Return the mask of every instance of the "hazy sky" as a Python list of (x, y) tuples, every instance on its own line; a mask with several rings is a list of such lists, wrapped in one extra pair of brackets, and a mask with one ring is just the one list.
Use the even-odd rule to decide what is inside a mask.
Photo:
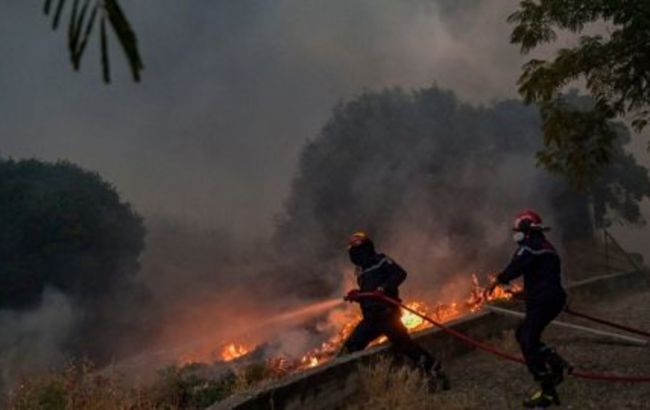
[(116, 185), (121, 194), (145, 214), (160, 213), (225, 227), (244, 234), (264, 235), (270, 231), (293, 176), (298, 152), (306, 140), (315, 136), (336, 103), (366, 89), (387, 86), (419, 87), (434, 82), (454, 90), (465, 100), (479, 103), (516, 95), (515, 82), (523, 59), (508, 41), (509, 29), (504, 18), (516, 8), (517, 0), (238, 0), (192, 1), (164, 0), (122, 0), (138, 35), (145, 64), (143, 84), (131, 83), (121, 52), (113, 41), (111, 51), (115, 83), (107, 87), (100, 82), (96, 37), (79, 73), (72, 72), (65, 47), (65, 28), (53, 34), (38, 2), (2, 0), (0, 10), (0, 154), (17, 158), (67, 159), (97, 172)]
[(0, 5), (0, 53), (4, 56), (0, 71), (0, 153), (18, 158), (68, 159), (98, 172), (116, 185), (121, 193), (143, 213), (155, 212), (186, 217), (239, 230), (267, 232), (281, 206), (294, 171), (297, 154), (305, 140), (316, 135), (336, 103), (367, 88), (398, 85), (412, 88), (436, 81), (468, 98), (484, 100), (514, 95), (513, 81), (518, 69), (519, 55), (507, 42), (508, 28), (502, 23), (514, 1), (462, 1), (453, 9), (442, 10), (436, 2), (379, 0), (210, 1), (144, 0), (122, 2), (137, 31), (146, 67), (142, 84), (132, 84), (125, 69), (126, 65), (114, 41), (111, 50), (115, 84), (107, 87), (101, 83), (95, 40), (80, 73), (71, 72), (65, 47), (65, 28), (53, 34), (38, 2), (4, 0)]

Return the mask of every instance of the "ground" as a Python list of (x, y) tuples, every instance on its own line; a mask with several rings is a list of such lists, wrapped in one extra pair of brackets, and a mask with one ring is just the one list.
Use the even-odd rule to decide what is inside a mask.
[[(431, 395), (407, 372), (398, 376), (399, 382), (390, 381), (383, 377), (386, 367), (380, 364), (364, 369), (370, 381), (363, 386), (362, 393), (348, 409), (372, 408), (377, 409), (496, 409), (521, 409), (522, 398), (534, 389), (535, 385), (524, 367), (482, 352), (476, 351), (447, 363), (448, 372), (453, 381), (453, 390)], [(578, 369), (602, 373), (613, 373), (650, 376), (650, 347), (639, 347), (600, 336), (551, 326), (546, 331), (543, 338), (547, 343), (553, 346)], [(650, 383), (627, 384), (579, 380), (570, 377), (558, 389), (562, 402), (559, 408), (580, 410), (589, 409), (650, 409)], [(574, 309), (650, 331), (650, 292), (639, 293), (599, 300), (594, 303), (575, 305)], [(513, 334), (509, 332), (491, 343), (511, 352), (519, 352)], [(609, 330), (614, 330), (563, 315), (561, 320)]]
[[(21, 410), (44, 409), (97, 410), (112, 409), (146, 410), (155, 409), (200, 409), (234, 393), (255, 391), (274, 381), (265, 365), (251, 365), (236, 373), (215, 379), (201, 374), (212, 369), (207, 364), (165, 369), (151, 386), (131, 387), (119, 373), (94, 372), (93, 366), (82, 363), (59, 371), (34, 376), (19, 385), (4, 404), (0, 397), (0, 408)], [(521, 399), (536, 386), (523, 366), (505, 361), (481, 351), (475, 351), (469, 354), (444, 361), (453, 385), (451, 392), (428, 393), (426, 381), (419, 372), (406, 367), (394, 367), (386, 356), (368, 365), (359, 365), (361, 385), (351, 398), (340, 406), (348, 410), (370, 409), (375, 410), (498, 410), (521, 409)], [(640, 347), (608, 338), (550, 326), (543, 338), (579, 369), (601, 373), (616, 373), (630, 375), (650, 375), (650, 347)], [(650, 409), (650, 384), (625, 384), (588, 381), (569, 378), (558, 389), (563, 403), (561, 408), (581, 410), (598, 409), (616, 410), (623, 409)], [(584, 300), (574, 309), (650, 331), (650, 291), (639, 289), (637, 293), (620, 295), (607, 299)], [(504, 350), (519, 354), (513, 332), (509, 331), (487, 342)], [(600, 326), (564, 315), (561, 320), (606, 329)]]

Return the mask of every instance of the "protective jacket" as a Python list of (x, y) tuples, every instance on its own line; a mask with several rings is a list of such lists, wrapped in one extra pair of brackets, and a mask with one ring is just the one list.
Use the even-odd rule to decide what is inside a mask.
[[(398, 287), (405, 279), (407, 275), (406, 271), (389, 257), (383, 254), (376, 254), (373, 258), (358, 269), (356, 273), (358, 286), (361, 292), (371, 292), (376, 290), (380, 287), (384, 289), (384, 293), (390, 297), (399, 300), (399, 292)], [(368, 316), (392, 313), (396, 308), (383, 302), (368, 298), (360, 300), (363, 315)]]
[(557, 300), (567, 297), (562, 284), (561, 269), (561, 259), (554, 248), (541, 233), (533, 233), (524, 238), (513, 256), (511, 261), (504, 271), (496, 277), (499, 283), (506, 284), (523, 274), (524, 280), (524, 292), (528, 305), (551, 299)]

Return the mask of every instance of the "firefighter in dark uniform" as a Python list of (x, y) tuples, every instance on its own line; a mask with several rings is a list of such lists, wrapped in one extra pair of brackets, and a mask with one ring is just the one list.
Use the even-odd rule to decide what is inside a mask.
[(516, 337), (529, 370), (542, 387), (524, 402), (524, 407), (533, 408), (540, 407), (544, 408), (560, 402), (555, 388), (563, 379), (564, 373), (571, 368), (553, 349), (545, 345), (540, 339), (544, 328), (562, 312), (566, 304), (566, 293), (562, 285), (560, 257), (550, 242), (545, 238), (544, 231), (550, 229), (542, 225), (542, 219), (536, 212), (529, 210), (517, 214), (513, 229), (514, 233), (513, 238), (517, 243), (518, 247), (511, 261), (504, 271), (497, 276), (496, 280), (487, 291), (491, 292), (499, 284), (506, 285), (514, 279), (523, 275), (526, 315), (516, 332)]
[(446, 390), (450, 388), (450, 384), (439, 361), (433, 358), (431, 354), (411, 340), (407, 330), (401, 321), (401, 310), (397, 307), (375, 299), (367, 298), (355, 298), (355, 294), (362, 292), (381, 292), (394, 299), (399, 300), (398, 286), (405, 280), (407, 275), (406, 271), (386, 255), (376, 252), (373, 243), (365, 232), (357, 232), (352, 235), (349, 241), (348, 251), (351, 262), (356, 266), (356, 277), (359, 288), (349, 292), (346, 299), (360, 303), (363, 317), (344, 344), (341, 354), (359, 351), (367, 347), (370, 342), (383, 335), (387, 337), (395, 350), (411, 359), (429, 378), (429, 388), (434, 391), (439, 386)]

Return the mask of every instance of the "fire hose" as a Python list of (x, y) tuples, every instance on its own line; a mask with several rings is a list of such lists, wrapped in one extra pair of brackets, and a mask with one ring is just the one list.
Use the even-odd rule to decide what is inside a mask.
[[(403, 304), (398, 300), (392, 298), (381, 292), (353, 292), (344, 299), (351, 301), (358, 301), (364, 298), (369, 298), (376, 299), (403, 309), (418, 316), (437, 327), (442, 331), (474, 347), (492, 354), (507, 360), (521, 364), (526, 364), (524, 359), (477, 340), (465, 334), (448, 327), (437, 321)], [(616, 382), (639, 383), (650, 383), (650, 376), (631, 376), (608, 374), (601, 374), (572, 370), (569, 374), (574, 377), (583, 379)]]
[[(574, 316), (588, 320), (614, 328), (625, 331), (631, 333), (643, 336), (650, 338), (650, 332), (634, 328), (621, 324), (610, 321), (580, 312), (574, 310), (568, 305), (564, 310), (564, 312), (570, 315)], [(525, 300), (525, 297), (521, 293), (506, 291), (510, 294), (516, 299)]]
[(564, 311), (568, 314), (574, 316), (589, 320), (601, 324), (628, 332), (644, 336), (650, 338), (650, 333), (645, 331), (620, 324), (603, 319), (573, 310), (570, 306), (567, 306)]

